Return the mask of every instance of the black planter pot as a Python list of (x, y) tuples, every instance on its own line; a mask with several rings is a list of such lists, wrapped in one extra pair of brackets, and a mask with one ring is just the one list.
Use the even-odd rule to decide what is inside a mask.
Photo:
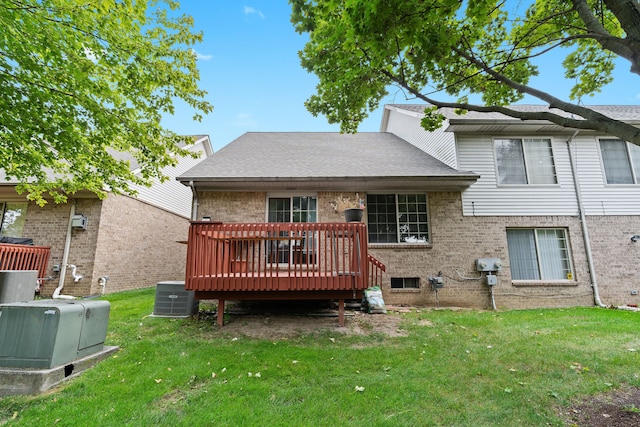
[(346, 209), (344, 210), (344, 214), (346, 222), (358, 222), (362, 220), (363, 214), (363, 210), (358, 208), (354, 208), (350, 209)]

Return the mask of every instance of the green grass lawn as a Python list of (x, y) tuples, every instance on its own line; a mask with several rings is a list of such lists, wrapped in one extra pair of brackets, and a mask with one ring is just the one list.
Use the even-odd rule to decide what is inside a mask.
[(630, 385), (640, 387), (640, 313), (591, 308), (497, 312), (477, 311), (423, 310), (386, 316), (402, 316), (402, 326), (409, 334), (405, 337), (388, 337), (372, 331), (368, 336), (349, 336), (330, 330), (310, 335), (278, 340), (264, 340), (229, 334), (209, 320), (150, 318), (154, 302), (154, 288), (110, 295), (111, 311), (106, 344), (122, 347), (115, 355), (48, 393), (35, 397), (19, 396), (0, 398), (0, 425), (17, 426), (329, 426), (358, 425), (393, 426), (527, 426), (563, 425), (554, 408), (569, 405), (574, 399)]

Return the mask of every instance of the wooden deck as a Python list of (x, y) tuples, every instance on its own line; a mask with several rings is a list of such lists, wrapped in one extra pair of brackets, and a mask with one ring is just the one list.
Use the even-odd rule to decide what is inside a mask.
[(274, 223), (228, 224), (198, 221), (191, 224), (188, 243), (185, 288), (194, 291), (197, 299), (219, 299), (218, 321), (221, 325), (225, 300), (286, 300), (337, 299), (339, 303), (339, 324), (344, 325), (344, 300), (361, 298), (366, 287), (380, 284), (384, 265), (368, 254), (366, 227), (363, 223)]

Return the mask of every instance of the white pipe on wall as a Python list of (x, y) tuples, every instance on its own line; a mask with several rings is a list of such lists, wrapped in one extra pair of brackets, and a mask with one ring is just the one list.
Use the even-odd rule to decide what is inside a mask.
[(64, 286), (64, 282), (66, 277), (66, 273), (69, 251), (70, 251), (72, 230), (72, 221), (75, 214), (75, 200), (71, 205), (64, 249), (63, 254), (63, 258), (60, 271), (59, 283), (57, 288), (53, 292), (52, 298), (57, 299), (75, 299), (75, 297), (68, 295), (59, 295)]

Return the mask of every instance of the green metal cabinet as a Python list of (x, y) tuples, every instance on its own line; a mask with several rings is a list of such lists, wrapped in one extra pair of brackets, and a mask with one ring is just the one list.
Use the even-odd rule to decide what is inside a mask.
[(0, 367), (35, 368), (52, 368), (69, 364), (76, 359), (102, 351), (106, 335), (110, 306), (109, 302), (84, 300), (69, 301), (63, 300), (38, 300), (36, 301), (0, 304)]

